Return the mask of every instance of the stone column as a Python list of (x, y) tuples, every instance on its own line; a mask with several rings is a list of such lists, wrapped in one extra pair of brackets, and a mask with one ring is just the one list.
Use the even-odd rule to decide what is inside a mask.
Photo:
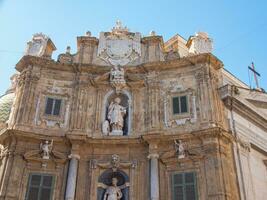
[(78, 165), (78, 161), (80, 158), (80, 156), (75, 154), (72, 154), (69, 156), (70, 160), (68, 174), (66, 190), (65, 200), (74, 200), (75, 196), (76, 185), (77, 177)]
[(149, 154), (148, 158), (150, 159), (150, 200), (159, 200), (159, 172), (158, 161), (159, 155), (156, 153), (151, 153), (153, 154)]

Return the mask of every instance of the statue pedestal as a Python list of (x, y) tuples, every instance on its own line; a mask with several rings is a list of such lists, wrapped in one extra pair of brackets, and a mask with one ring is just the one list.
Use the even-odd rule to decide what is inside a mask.
[(109, 135), (112, 136), (122, 136), (123, 135), (123, 131), (121, 130), (113, 130), (112, 133), (111, 131)]

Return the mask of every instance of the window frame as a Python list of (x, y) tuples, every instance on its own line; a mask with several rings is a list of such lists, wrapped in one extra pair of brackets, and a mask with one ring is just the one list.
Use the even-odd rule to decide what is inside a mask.
[[(198, 200), (198, 195), (197, 178), (197, 173), (193, 171), (190, 171), (186, 172), (176, 172), (171, 174), (171, 199), (174, 200), (175, 200), (175, 186), (182, 186), (183, 192), (183, 199), (180, 200), (187, 200), (186, 193), (186, 186), (192, 186), (192, 185), (194, 186), (195, 200)], [(191, 172), (193, 175), (194, 180), (193, 183), (186, 183), (185, 178), (186, 174), (190, 174)], [(180, 175), (178, 174), (182, 175), (182, 184), (174, 184), (174, 179), (175, 175)]]
[[(179, 116), (182, 115), (186, 115), (190, 113), (189, 108), (189, 95), (185, 94), (181, 94), (183, 95), (173, 95), (171, 98), (171, 103), (172, 115), (176, 116), (179, 115)], [(174, 104), (173, 102), (174, 98), (178, 98), (179, 106), (179, 113), (174, 113)], [(186, 105), (187, 111), (185, 112), (181, 112), (182, 109), (180, 108), (182, 108), (181, 103), (181, 98), (184, 97), (186, 98)]]
[[(191, 95), (187, 92), (183, 92), (185, 93), (175, 93), (171, 95), (170, 102), (170, 111), (172, 118), (177, 119), (186, 117), (190, 117), (190, 109), (191, 109), (190, 105), (191, 99)], [(174, 112), (173, 105), (173, 98), (174, 98), (177, 97), (179, 98), (179, 105), (180, 113), (174, 113), (173, 110)], [(186, 98), (186, 100), (187, 112), (181, 112), (181, 100), (180, 102), (181, 97), (182, 97), (185, 96)]]
[[(45, 116), (54, 117), (61, 117), (62, 115), (62, 110), (64, 103), (64, 99), (59, 97), (51, 96), (46, 96), (45, 98), (44, 113)], [(46, 111), (48, 100), (49, 98), (53, 100), (52, 108), (51, 113), (52, 114), (47, 114)], [(55, 108), (56, 100), (60, 100), (61, 101), (60, 104), (59, 114), (57, 115), (54, 114)]]
[[(55, 187), (55, 182), (56, 178), (54, 174), (35, 173), (29, 173), (28, 177), (28, 181), (26, 191), (25, 200), (28, 200), (29, 196), (30, 189), (33, 187), (34, 188), (38, 188), (38, 199), (35, 200), (40, 200), (41, 198), (41, 191), (43, 188), (48, 189), (50, 189), (50, 196), (49, 200), (52, 200), (54, 195)], [(43, 186), (43, 179), (45, 176), (49, 176), (52, 177), (52, 182), (51, 187), (45, 186)], [(39, 186), (33, 186), (31, 180), (32, 182), (32, 178), (34, 175), (41, 176), (41, 178)]]

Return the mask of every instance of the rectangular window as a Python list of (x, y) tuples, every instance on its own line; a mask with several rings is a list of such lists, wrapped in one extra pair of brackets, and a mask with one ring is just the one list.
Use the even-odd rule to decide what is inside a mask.
[(29, 177), (28, 186), (25, 200), (51, 200), (52, 198), (54, 183), (54, 176), (45, 174), (30, 174)]
[(187, 113), (188, 111), (187, 96), (177, 96), (179, 97), (174, 97), (172, 98), (173, 114), (178, 114)]
[(45, 114), (50, 115), (59, 116), (60, 114), (61, 105), (62, 101), (61, 99), (51, 98), (52, 97), (47, 97), (46, 101)]
[(194, 172), (188, 172), (184, 173), (172, 174), (172, 200), (197, 200), (197, 195), (196, 180), (196, 176)]

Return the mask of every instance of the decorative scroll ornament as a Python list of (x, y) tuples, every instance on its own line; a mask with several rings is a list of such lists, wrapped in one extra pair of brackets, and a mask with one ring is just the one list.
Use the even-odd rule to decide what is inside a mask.
[(112, 32), (101, 32), (100, 34), (98, 50), (97, 54), (99, 57), (112, 65), (117, 66), (123, 66), (133, 61), (139, 57), (141, 56), (141, 34), (139, 33), (132, 33), (127, 31), (129, 30), (125, 27), (122, 27), (122, 23), (120, 21), (116, 21), (116, 25), (112, 30)]

